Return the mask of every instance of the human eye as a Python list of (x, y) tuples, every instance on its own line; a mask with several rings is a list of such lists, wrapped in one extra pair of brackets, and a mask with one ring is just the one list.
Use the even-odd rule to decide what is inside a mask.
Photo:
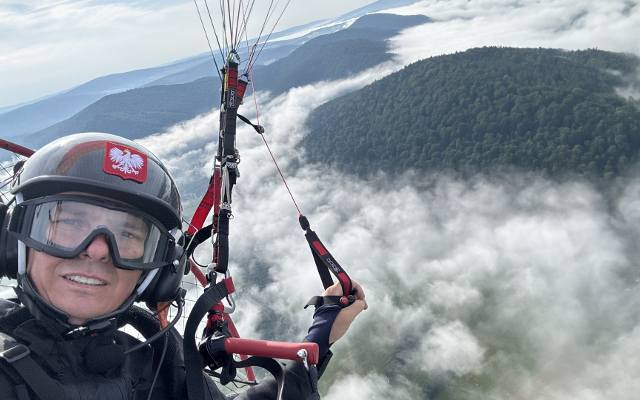
[(117, 240), (120, 253), (121, 256), (126, 259), (137, 259), (143, 256), (144, 250), (144, 246), (145, 236), (140, 232), (134, 229), (125, 230), (120, 231)]
[(121, 232), (120, 236), (125, 239), (130, 240), (142, 241), (142, 236), (141, 232), (139, 232), (132, 230), (125, 230)]
[(69, 228), (73, 227), (78, 228), (82, 227), (86, 225), (86, 221), (84, 219), (70, 215), (60, 215), (49, 218), (52, 224), (61, 227), (69, 227)]
[(131, 217), (122, 223), (120, 228), (122, 237), (128, 240), (144, 241), (147, 235), (147, 230), (146, 225), (141, 219)]

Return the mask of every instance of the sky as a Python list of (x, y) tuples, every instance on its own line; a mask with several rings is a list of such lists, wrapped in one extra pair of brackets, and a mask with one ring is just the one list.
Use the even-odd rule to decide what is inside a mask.
[[(75, 86), (102, 75), (155, 66), (209, 51), (193, 0), (147, 0), (143, 1), (83, 0), (40, 0), (28, 1), (0, 0), (0, 107), (14, 105)], [(371, 2), (371, 0), (292, 0), (277, 27), (283, 29), (322, 19), (335, 17)], [(266, 16), (269, 1), (259, 0), (255, 2), (253, 14), (255, 19), (250, 34), (258, 31), (258, 16)], [(274, 1), (277, 10), (283, 10), (287, 0)], [(219, 2), (208, 0), (211, 10)], [(197, 1), (204, 13), (204, 0)]]
[[(295, 88), (275, 98), (259, 92), (260, 122), (298, 201), (319, 236), (354, 279), (364, 286), (369, 307), (355, 322), (346, 336), (333, 346), (335, 356), (320, 384), (325, 400), (439, 399), (635, 400), (640, 390), (640, 246), (640, 176), (636, 173), (613, 184), (607, 193), (584, 181), (552, 182), (534, 174), (479, 176), (465, 181), (442, 174), (411, 171), (391, 179), (382, 173), (366, 181), (317, 164), (307, 164), (300, 142), (306, 133), (305, 120), (315, 107), (384, 77), (418, 59), (483, 45), (540, 46), (570, 49), (597, 48), (639, 54), (640, 6), (637, 1), (538, 1), (452, 0), (426, 2), (396, 11), (408, 14), (420, 12), (438, 19), (433, 23), (410, 29), (392, 40), (394, 60), (343, 80)], [(293, 206), (259, 138), (244, 126), (239, 126), (237, 146), (242, 157), (241, 176), (234, 190), (233, 220), (230, 227), (231, 270), (238, 291), (235, 318), (243, 337), (301, 340), (312, 317), (301, 308), (308, 298), (322, 290)], [(219, 114), (215, 110), (141, 140), (165, 162), (180, 186), (187, 210), (193, 210), (208, 182)], [(248, 106), (242, 113), (256, 121), (255, 111)], [(196, 256), (206, 259), (208, 250), (202, 247)]]

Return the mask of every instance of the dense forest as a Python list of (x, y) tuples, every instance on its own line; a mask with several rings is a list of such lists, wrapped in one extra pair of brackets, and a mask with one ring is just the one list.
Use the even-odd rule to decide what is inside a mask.
[(573, 51), (488, 47), (419, 61), (363, 89), (327, 103), (311, 113), (308, 122), (310, 132), (302, 142), (311, 161), (332, 163), (345, 170), (364, 176), (382, 170), (393, 174), (412, 168), (424, 171), (455, 171), (466, 175), (505, 167), (542, 172), (550, 176), (577, 174), (590, 178), (609, 179), (624, 172), (627, 167), (638, 161), (640, 146), (640, 102), (619, 95), (617, 90), (637, 85), (639, 61), (635, 56), (595, 50)]

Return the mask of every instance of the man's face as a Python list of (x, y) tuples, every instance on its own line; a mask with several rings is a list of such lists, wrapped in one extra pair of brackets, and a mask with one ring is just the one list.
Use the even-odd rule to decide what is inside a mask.
[[(50, 304), (69, 315), (69, 323), (76, 325), (83, 324), (86, 320), (110, 313), (119, 307), (133, 292), (142, 273), (138, 270), (126, 270), (115, 267), (111, 258), (107, 241), (104, 236), (99, 235), (74, 259), (65, 259), (52, 256), (29, 248), (27, 270), (30, 278), (41, 297)], [(89, 206), (76, 208), (70, 207), (58, 211), (52, 218), (49, 230), (50, 237), (56, 236), (56, 241), (65, 240), (67, 232), (71, 229), (82, 231), (84, 221), (90, 222), (94, 226), (100, 225), (113, 226), (115, 221), (121, 221), (123, 225), (130, 226), (136, 222), (125, 218), (134, 218), (125, 213)], [(134, 237), (129, 230), (123, 233), (113, 232), (129, 238)]]

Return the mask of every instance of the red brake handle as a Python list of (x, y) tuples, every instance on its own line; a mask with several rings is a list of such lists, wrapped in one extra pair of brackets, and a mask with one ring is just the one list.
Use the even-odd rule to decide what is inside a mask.
[(224, 342), (225, 351), (230, 354), (236, 354), (252, 356), (270, 357), (279, 359), (302, 360), (300, 353), (299, 355), (300, 350), (305, 350), (308, 364), (317, 365), (319, 360), (319, 347), (317, 343), (309, 342), (293, 343), (251, 339), (233, 338), (226, 338)]

